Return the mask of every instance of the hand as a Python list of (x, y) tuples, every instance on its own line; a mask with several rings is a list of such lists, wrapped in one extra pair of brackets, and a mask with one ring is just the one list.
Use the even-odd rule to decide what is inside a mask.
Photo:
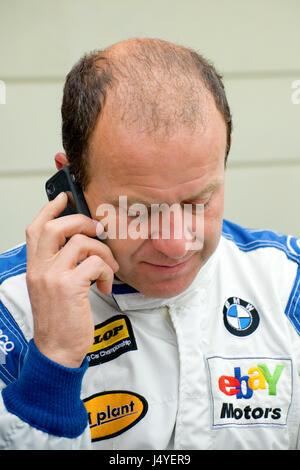
[(96, 237), (96, 221), (86, 216), (79, 214), (56, 218), (64, 209), (67, 203), (67, 197), (66, 193), (61, 193), (52, 201), (46, 204), (26, 230), (27, 252), (27, 284), (32, 308), (34, 324), (34, 341), (40, 352), (49, 358), (67, 367), (79, 367), (93, 343), (94, 337), (94, 323), (88, 297), (91, 281), (96, 280), (98, 289), (106, 294), (111, 292), (114, 274), (119, 268), (108, 246), (99, 240), (90, 237)]

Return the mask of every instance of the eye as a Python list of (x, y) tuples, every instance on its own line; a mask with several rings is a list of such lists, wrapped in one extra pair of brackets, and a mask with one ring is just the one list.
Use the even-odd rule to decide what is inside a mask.
[(209, 205), (211, 200), (211, 196), (204, 204), (204, 208), (207, 208)]
[[(207, 209), (210, 203), (211, 199), (211, 197), (208, 198), (204, 200), (199, 201), (195, 201), (188, 203), (192, 206), (192, 210), (195, 215), (197, 212), (197, 206), (200, 206), (200, 211), (203, 207), (205, 211), (206, 208)], [(199, 209), (198, 210), (199, 212)]]
[(145, 205), (136, 203), (136, 204), (131, 205), (128, 209), (127, 216), (130, 219), (134, 219), (139, 218), (143, 219), (149, 216), (151, 211), (151, 209)]

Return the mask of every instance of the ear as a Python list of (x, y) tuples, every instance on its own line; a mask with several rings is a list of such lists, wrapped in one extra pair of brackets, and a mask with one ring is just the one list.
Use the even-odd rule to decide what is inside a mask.
[(70, 165), (69, 164), (67, 157), (64, 153), (60, 152), (55, 155), (55, 161), (56, 167), (59, 171), (62, 167), (66, 166)]

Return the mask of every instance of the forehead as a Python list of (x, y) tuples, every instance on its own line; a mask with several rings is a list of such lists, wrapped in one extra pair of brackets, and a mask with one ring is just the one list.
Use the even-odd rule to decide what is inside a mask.
[(221, 178), (224, 170), (224, 163), (226, 148), (226, 127), (223, 117), (216, 109), (210, 116), (205, 126), (193, 129), (182, 126), (170, 135), (153, 135), (141, 132), (133, 128), (128, 129), (115, 117), (108, 114), (102, 116), (98, 121), (90, 142), (89, 163), (90, 178), (91, 184), (101, 189), (105, 196), (111, 195), (124, 194), (134, 197), (147, 196), (153, 199), (166, 199), (171, 194), (180, 197), (185, 196), (184, 192), (195, 192), (198, 187), (200, 192), (205, 187)]

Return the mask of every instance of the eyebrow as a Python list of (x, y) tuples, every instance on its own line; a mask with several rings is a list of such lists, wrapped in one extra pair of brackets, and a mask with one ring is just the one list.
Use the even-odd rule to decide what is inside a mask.
[(192, 200), (200, 198), (209, 193), (211, 193), (215, 191), (222, 183), (222, 181), (217, 181), (213, 183), (211, 183), (205, 188), (198, 193), (195, 194), (188, 198), (187, 200)]
[[(195, 194), (190, 197), (189, 197), (182, 201), (181, 202), (189, 201), (191, 200), (200, 198), (207, 194), (212, 192), (218, 188), (222, 183), (222, 181), (217, 181), (213, 183), (211, 183), (205, 188), (198, 193)], [(152, 204), (162, 204), (160, 203), (155, 203), (144, 200), (140, 198), (134, 197), (130, 198), (127, 198), (127, 205), (128, 207), (134, 204), (141, 204), (147, 207), (151, 207)], [(114, 206), (119, 206), (119, 197), (122, 196), (126, 196), (124, 195), (119, 195), (118, 198), (113, 198), (111, 202)]]

